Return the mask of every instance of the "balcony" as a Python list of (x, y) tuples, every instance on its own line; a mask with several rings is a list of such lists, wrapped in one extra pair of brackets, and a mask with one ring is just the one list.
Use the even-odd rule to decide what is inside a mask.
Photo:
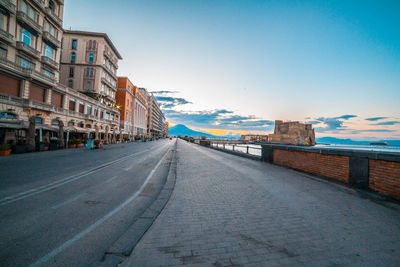
[(42, 56), (41, 59), (42, 63), (45, 64), (53, 69), (58, 70), (59, 70), (59, 64), (57, 62), (50, 58), (46, 56)]
[(64, 0), (56, 0), (60, 5), (64, 5)]
[(14, 39), (12, 35), (6, 31), (5, 31), (2, 29), (0, 29), (0, 40), (2, 40), (7, 43), (9, 44), (13, 44), (15, 43)]
[(115, 86), (112, 85), (111, 82), (107, 81), (106, 79), (102, 77), (101, 80), (103, 82), (107, 85), (112, 89), (115, 90)]
[(42, 32), (42, 27), (35, 21), (22, 11), (17, 11), (17, 18), (20, 22), (21, 21), (31, 27), (32, 29), (41, 34)]
[(49, 41), (57, 47), (61, 47), (61, 41), (57, 40), (57, 38), (53, 36), (50, 32), (46, 31), (43, 31), (43, 38)]
[(117, 76), (109, 69), (107, 65), (103, 64), (104, 69), (106, 70), (108, 74), (116, 80), (118, 80)]
[(44, 1), (42, 0), (31, 0), (31, 2), (35, 4), (39, 9), (43, 10), (44, 8)]
[(58, 16), (58, 15), (53, 12), (49, 7), (45, 7), (45, 9), (46, 13), (51, 20), (59, 26), (62, 27), (62, 21)]
[(16, 48), (21, 51), (37, 59), (40, 59), (40, 52), (27, 44), (23, 42), (19, 41), (17, 41), (16, 44)]
[(118, 67), (117, 61), (114, 60), (111, 53), (109, 52), (104, 51), (104, 53), (103, 53), (105, 57), (109, 59), (109, 61), (113, 64), (115, 68), (119, 68)]
[(16, 12), (16, 6), (8, 0), (0, 0), (0, 6), (2, 7), (12, 14), (15, 14)]

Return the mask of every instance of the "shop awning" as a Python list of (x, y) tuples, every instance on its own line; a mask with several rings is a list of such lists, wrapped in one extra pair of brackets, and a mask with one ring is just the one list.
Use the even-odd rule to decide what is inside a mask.
[(18, 124), (12, 123), (8, 123), (0, 122), (0, 128), (18, 129), (27, 129), (28, 127), (28, 126), (23, 124), (23, 123)]

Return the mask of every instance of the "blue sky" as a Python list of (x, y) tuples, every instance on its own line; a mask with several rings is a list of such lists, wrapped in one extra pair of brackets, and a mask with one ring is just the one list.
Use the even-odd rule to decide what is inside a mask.
[(260, 132), (271, 132), (275, 119), (307, 121), (313, 122), (318, 136), (333, 136), (357, 139), (386, 138), (400, 139), (400, 15), (400, 1), (173, 1), (141, 1), (115, 0), (111, 2), (101, 0), (91, 1), (65, 0), (64, 28), (71, 29), (106, 32), (110, 37), (124, 58), (120, 63), (119, 75), (128, 76), (136, 84), (158, 92), (159, 99), (169, 120), (175, 124), (182, 123), (196, 129), (209, 130), (215, 133)]

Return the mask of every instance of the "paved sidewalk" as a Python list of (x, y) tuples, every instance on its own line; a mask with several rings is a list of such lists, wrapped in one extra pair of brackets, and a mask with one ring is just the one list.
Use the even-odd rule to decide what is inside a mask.
[(168, 204), (125, 262), (123, 266), (165, 266), (169, 265), (206, 266), (333, 266), (400, 266), (400, 208), (396, 205), (386, 206), (358, 196), (356, 191), (328, 182), (320, 181), (302, 173), (261, 162), (247, 159), (205, 148), (179, 140), (177, 148), (177, 177), (175, 189)]

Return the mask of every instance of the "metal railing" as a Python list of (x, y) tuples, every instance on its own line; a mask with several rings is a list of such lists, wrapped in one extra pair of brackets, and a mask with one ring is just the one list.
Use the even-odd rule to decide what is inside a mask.
[(13, 43), (14, 41), (13, 35), (12, 35), (6, 31), (2, 29), (0, 29), (0, 39), (1, 39), (9, 43)]
[(27, 44), (23, 42), (19, 41), (18, 40), (16, 44), (17, 48), (18, 49), (24, 51), (29, 54), (33, 56), (38, 59), (40, 58), (40, 52)]
[(15, 14), (16, 10), (16, 6), (8, 0), (0, 0), (0, 6), (1, 6), (7, 9), (10, 13)]
[(17, 11), (17, 19), (22, 21), (26, 23), (30, 26), (36, 31), (39, 33), (42, 33), (42, 27), (35, 21), (25, 13), (22, 11)]
[(49, 8), (50, 7), (45, 7), (45, 10), (48, 16), (49, 17), (57, 24), (60, 26), (62, 26), (62, 21), (58, 16), (58, 15), (53, 12), (54, 11)]
[(43, 33), (43, 38), (46, 39), (51, 42), (58, 47), (62, 46), (61, 45), (61, 41), (57, 40), (58, 39), (49, 32), (50, 31), (44, 30)]
[(254, 144), (253, 146), (242, 144), (232, 144), (220, 142), (211, 142), (210, 145), (212, 147), (219, 148), (217, 149), (228, 150), (243, 153), (257, 156), (261, 156), (261, 152), (262, 148), (260, 147), (254, 147)]

